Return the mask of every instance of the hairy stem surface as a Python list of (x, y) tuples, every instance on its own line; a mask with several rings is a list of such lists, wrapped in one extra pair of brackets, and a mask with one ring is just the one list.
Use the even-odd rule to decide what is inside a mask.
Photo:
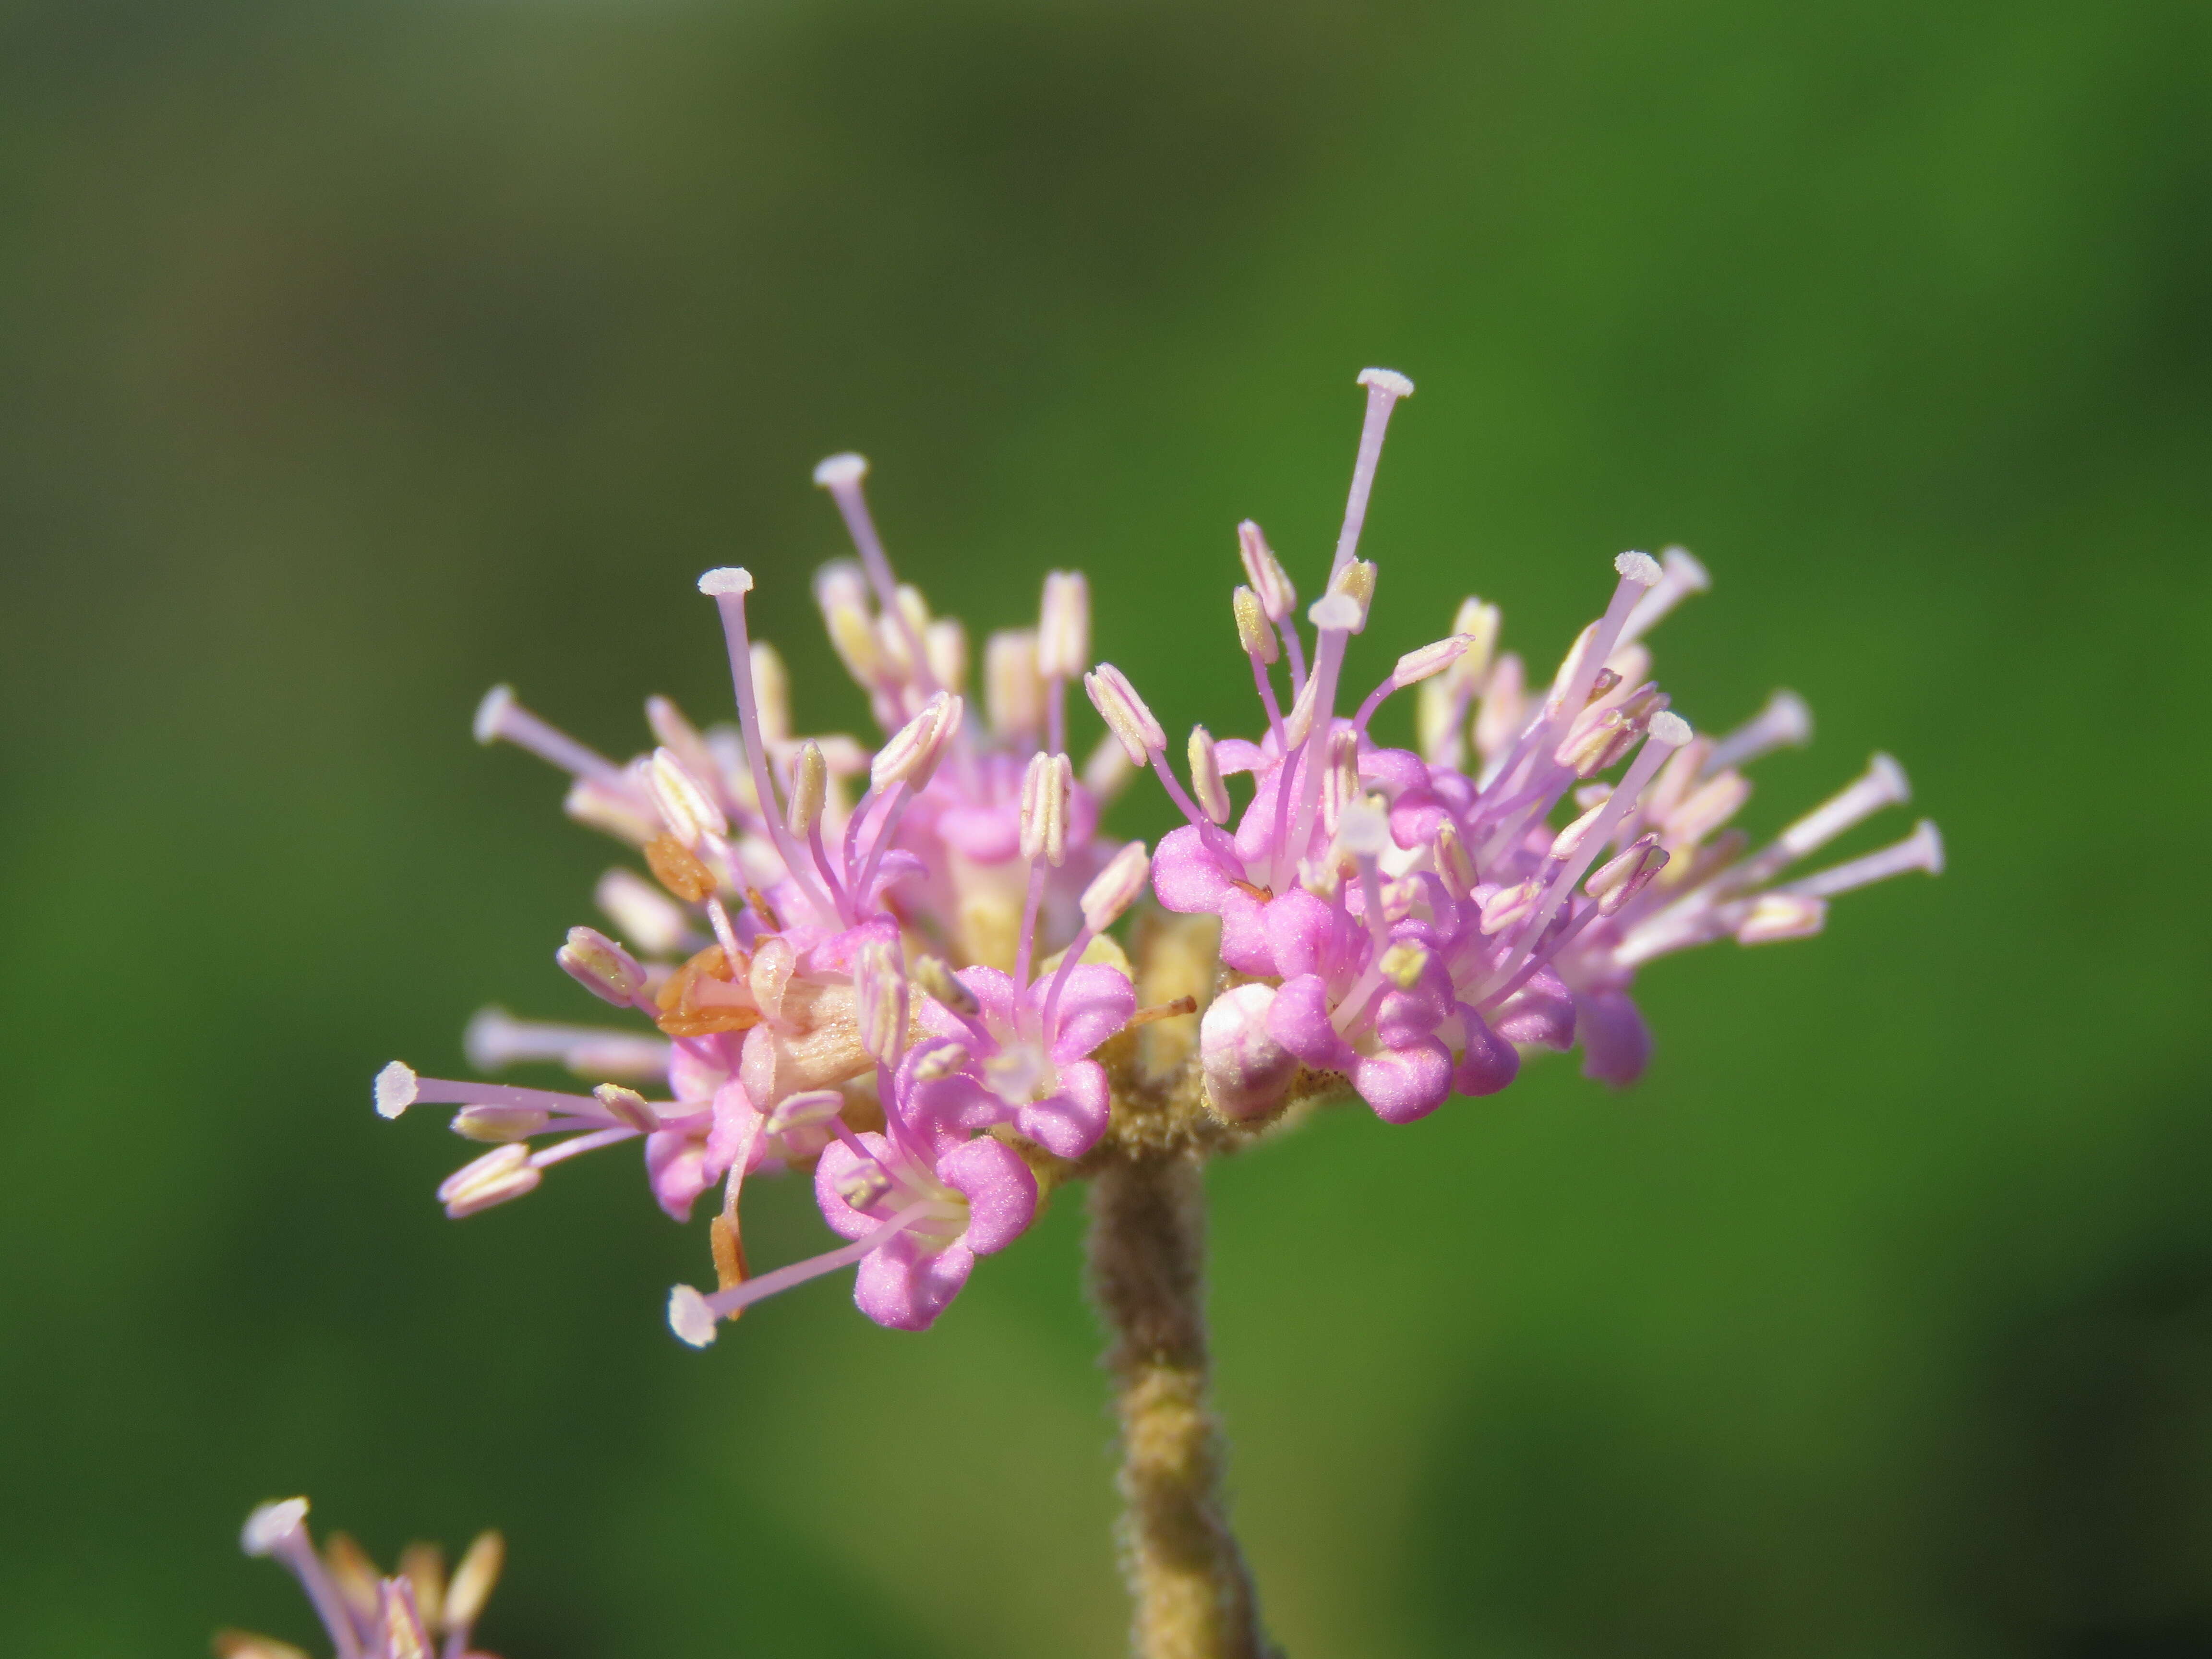
[(1206, 1399), (1209, 1364), (1203, 1307), (1204, 1204), (1200, 1166), (1188, 1154), (1170, 1152), (1124, 1156), (1097, 1170), (1091, 1182), (1088, 1251), (1091, 1291), (1112, 1334), (1105, 1361), (1114, 1377), (1122, 1443), (1121, 1553), (1134, 1607), (1132, 1646), (1139, 1659), (1266, 1659), (1274, 1652), (1262, 1635), (1251, 1577), (1227, 1521), (1223, 1487), (1225, 1449)]

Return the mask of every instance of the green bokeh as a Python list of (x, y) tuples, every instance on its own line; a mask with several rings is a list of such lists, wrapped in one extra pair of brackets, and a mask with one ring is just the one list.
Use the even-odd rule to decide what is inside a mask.
[[(1413, 374), (1370, 520), (1382, 586), (1360, 675), (1433, 635), (1472, 589), (1544, 666), (1602, 599), (1620, 547), (1686, 542), (1718, 579), (1657, 641), (1679, 710), (1724, 726), (1787, 683), (1818, 711), (1818, 745), (1763, 765), (1750, 818), (1767, 829), (1887, 748), (1947, 831), (1953, 871), (1853, 896), (1820, 942), (1662, 963), (1644, 984), (1659, 1058), (1624, 1097), (1543, 1063), (1509, 1094), (1395, 1131), (1351, 1112), (1214, 1172), (1215, 1321), (1239, 1512), (1277, 1631), (1294, 1655), (2212, 1655), (2212, 1175), (2203, 680), (2212, 632), (2212, 19), (2185, 3), (1419, 5), (437, 0), (378, 5), (76, 2), (0, 18), (0, 814), (10, 1115), (0, 1198), (0, 1647), (36, 1656), (194, 1653), (222, 1622), (307, 1638), (305, 1606), (232, 1541), (251, 1502), (299, 1490), (375, 1548), (503, 1525), (514, 1559), (483, 1639), (510, 1656), (1110, 1656), (1121, 1647), (1103, 1383), (1079, 1286), (1079, 1205), (1064, 1201), (924, 1339), (876, 1331), (826, 1284), (763, 1308), (705, 1357), (666, 1338), (660, 1302), (706, 1247), (658, 1217), (627, 1157), (586, 1160), (513, 1209), (451, 1226), (428, 1196), (462, 1149), (434, 1122), (375, 1121), (367, 1080), (392, 1054), (446, 1071), (472, 1008), (586, 1014), (547, 957), (611, 854), (559, 816), (550, 774), (466, 740), (473, 698), (497, 678), (596, 744), (629, 753), (648, 690), (719, 714), (728, 692), (701, 568), (747, 562), (812, 726), (864, 718), (818, 642), (805, 577), (840, 538), (807, 466), (857, 446), (901, 567), (978, 632), (1026, 614), (1048, 566), (1092, 573), (1099, 642), (1174, 723), (1249, 721), (1225, 605), (1235, 520), (1252, 514), (1310, 581), (1340, 511), (1366, 362)], [(758, 1194), (759, 1260), (814, 1247), (804, 1191)], [(1156, 834), (1165, 811), (1139, 790), (1120, 827)]]

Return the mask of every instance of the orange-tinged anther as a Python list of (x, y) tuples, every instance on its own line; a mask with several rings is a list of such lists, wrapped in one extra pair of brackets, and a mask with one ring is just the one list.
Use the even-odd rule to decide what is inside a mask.
[(693, 1036), (749, 1029), (760, 1020), (759, 1010), (752, 1006), (743, 973), (732, 969), (720, 945), (708, 946), (679, 967), (657, 994), (656, 1002), (661, 1012), (655, 1023), (671, 1036)]
[(710, 1244), (718, 1279), (718, 1290), (726, 1290), (743, 1283), (750, 1276), (738, 1228), (728, 1216), (717, 1214), (710, 1221)]
[(653, 874), (671, 893), (692, 902), (702, 902), (714, 893), (718, 883), (711, 870), (675, 836), (665, 834), (645, 844), (644, 855)]

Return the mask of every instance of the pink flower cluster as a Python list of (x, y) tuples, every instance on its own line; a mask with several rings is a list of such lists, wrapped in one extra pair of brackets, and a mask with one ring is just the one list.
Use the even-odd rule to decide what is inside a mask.
[[(1265, 720), (1256, 738), (1215, 741), (1202, 726), (1190, 734), (1187, 791), (1167, 762), (1165, 733), (1125, 676), (1104, 664), (1085, 679), (1091, 698), (1136, 766), (1151, 766), (1189, 823), (1163, 838), (1154, 863), (1155, 891), (1167, 909), (1219, 917), (1223, 966), (1247, 980), (1214, 1000), (1201, 1025), (1201, 1051), (1211, 1103), (1227, 1118), (1257, 1118), (1279, 1106), (1302, 1069), (1344, 1074), (1380, 1118), (1399, 1123), (1426, 1115), (1452, 1094), (1489, 1095), (1513, 1081), (1523, 1048), (1583, 1047), (1589, 1075), (1626, 1085), (1643, 1072), (1652, 1041), (1628, 988), (1644, 962), (1728, 934), (1747, 945), (1819, 932), (1832, 896), (1907, 869), (1941, 869), (1941, 839), (1927, 821), (1897, 845), (1808, 877), (1782, 880), (1797, 862), (1908, 791), (1897, 763), (1877, 755), (1866, 775), (1756, 851), (1728, 823), (1750, 793), (1741, 767), (1810, 734), (1810, 715), (1793, 693), (1778, 692), (1759, 716), (1717, 740), (1695, 735), (1652, 679), (1644, 635), (1679, 601), (1709, 585), (1704, 568), (1685, 551), (1621, 554), (1607, 610), (1577, 638), (1543, 695), (1530, 696), (1519, 658), (1497, 653), (1498, 610), (1469, 598), (1448, 637), (1404, 655), (1348, 718), (1336, 713), (1348, 645), (1366, 628), (1377, 571), (1357, 552), (1374, 472), (1393, 407), (1413, 388), (1392, 371), (1367, 370), (1368, 410), (1346, 517), (1322, 595), (1304, 614), (1315, 632), (1310, 657), (1297, 626), (1296, 589), (1255, 524), (1239, 527), (1244, 574), (1232, 607)], [(1418, 686), (1418, 750), (1380, 745), (1368, 727), (1388, 696)], [(1235, 825), (1226, 779), (1249, 775), (1253, 791)]]
[[(472, 1631), (504, 1563), (504, 1543), (498, 1533), (481, 1534), (447, 1577), (441, 1553), (434, 1546), (412, 1545), (403, 1553), (398, 1573), (382, 1576), (362, 1548), (343, 1533), (333, 1534), (321, 1552), (316, 1549), (307, 1525), (307, 1499), (297, 1498), (260, 1504), (249, 1516), (241, 1534), (241, 1547), (249, 1556), (275, 1558), (297, 1577), (331, 1639), (337, 1659), (493, 1659), (472, 1648)], [(220, 1659), (306, 1659), (298, 1648), (268, 1637), (231, 1630), (217, 1636), (214, 1648)]]
[[(748, 572), (710, 570), (698, 585), (718, 605), (729, 653), (738, 722), (701, 730), (665, 698), (647, 703), (655, 750), (619, 765), (552, 727), (496, 687), (477, 711), (477, 738), (514, 742), (570, 772), (569, 814), (638, 848), (655, 879), (611, 870), (597, 896), (623, 942), (591, 927), (573, 928), (556, 960), (595, 996), (651, 1019), (659, 1034), (532, 1023), (488, 1010), (470, 1028), (470, 1057), (479, 1067), (551, 1059), (605, 1080), (589, 1095), (421, 1076), (396, 1060), (377, 1078), (376, 1109), (392, 1118), (416, 1102), (457, 1105), (456, 1132), (494, 1145), (438, 1190), (449, 1215), (463, 1217), (530, 1193), (553, 1165), (599, 1147), (639, 1139), (653, 1195), (679, 1221), (719, 1182), (715, 1292), (678, 1287), (670, 1303), (674, 1329), (696, 1345), (751, 1302), (816, 1274), (857, 1264), (856, 1303), (887, 1327), (926, 1328), (965, 1281), (975, 1256), (1003, 1248), (1030, 1224), (1037, 1187), (1020, 1146), (1079, 1158), (1106, 1129), (1109, 1090), (1091, 1053), (1131, 1018), (1135, 995), (1118, 959), (1083, 963), (1085, 951), (1144, 890), (1146, 853), (1098, 836), (1099, 798), (1128, 776), (1109, 744), (1079, 778), (1064, 750), (1067, 685), (1090, 666), (1089, 590), (1074, 572), (1047, 577), (1037, 627), (994, 634), (986, 643), (982, 718), (968, 707), (966, 635), (894, 577), (861, 494), (862, 460), (840, 455), (816, 472), (842, 512), (860, 558), (825, 567), (814, 585), (830, 640), (888, 734), (873, 750), (848, 736), (794, 737), (783, 663), (747, 633)], [(849, 1243), (817, 1258), (753, 1278), (744, 1258), (737, 1205), (748, 1175), (811, 1166), (823, 1219)], [(1040, 940), (1060, 942), (1059, 960), (1032, 974)], [(634, 1085), (665, 1081), (667, 1098), (649, 1098)]]
[[(886, 734), (873, 750), (848, 735), (794, 736), (782, 660), (747, 634), (747, 571), (707, 573), (726, 638), (738, 720), (701, 731), (664, 698), (646, 704), (656, 748), (619, 764), (559, 732), (496, 687), (477, 714), (478, 739), (514, 742), (570, 773), (569, 814), (639, 848), (653, 878), (610, 870), (597, 894), (622, 939), (575, 927), (556, 958), (587, 990), (652, 1022), (654, 1033), (477, 1017), (467, 1048), (479, 1069), (550, 1059), (603, 1082), (588, 1094), (422, 1077), (396, 1060), (376, 1079), (376, 1108), (392, 1118), (417, 1101), (459, 1106), (454, 1129), (493, 1146), (438, 1189), (449, 1215), (468, 1215), (531, 1192), (555, 1164), (599, 1147), (638, 1139), (658, 1202), (678, 1220), (717, 1182), (716, 1289), (672, 1291), (671, 1324), (695, 1346), (757, 1299), (816, 1275), (854, 1265), (859, 1307), (882, 1325), (921, 1329), (1036, 1213), (1037, 1162), (1083, 1158), (1107, 1130), (1112, 1103), (1098, 1048), (1139, 1015), (1130, 976), (1104, 933), (1150, 883), (1167, 910), (1218, 917), (1224, 983), (1200, 1026), (1206, 1102), (1221, 1119), (1254, 1123), (1336, 1076), (1391, 1123), (1509, 1085), (1527, 1049), (1583, 1048), (1587, 1073), (1618, 1085), (1641, 1074), (1652, 1039), (1628, 992), (1642, 963), (1724, 935), (1750, 945), (1819, 932), (1831, 896), (1906, 869), (1940, 869), (1942, 842), (1928, 822), (1896, 845), (1806, 877), (1798, 863), (1907, 791), (1900, 768), (1879, 755), (1862, 778), (1757, 848), (1729, 823), (1750, 793), (1741, 768), (1810, 734), (1810, 715), (1790, 692), (1721, 738), (1696, 736), (1650, 677), (1650, 630), (1708, 578), (1686, 552), (1621, 554), (1612, 597), (1540, 692), (1499, 642), (1498, 608), (1469, 598), (1444, 639), (1404, 654), (1348, 717), (1337, 712), (1351, 642), (1367, 628), (1377, 573), (1358, 548), (1389, 419), (1412, 382), (1372, 368), (1349, 502), (1322, 596), (1306, 607), (1256, 526), (1243, 524), (1232, 610), (1262, 714), (1253, 738), (1189, 735), (1187, 788), (1168, 758), (1166, 733), (1125, 674), (1091, 658), (1089, 591), (1079, 574), (1048, 576), (1036, 626), (992, 635), (983, 653), (984, 711), (969, 709), (967, 636), (894, 576), (860, 491), (865, 463), (848, 454), (818, 467), (860, 555), (823, 569), (814, 586), (831, 641)], [(822, 1216), (844, 1245), (755, 1278), (744, 1260), (737, 1206), (747, 1176), (811, 1167)], [(1187, 820), (1147, 856), (1098, 835), (1101, 800), (1149, 766)], [(1079, 774), (1066, 756), (1066, 691), (1079, 677), (1109, 732)], [(1384, 747), (1369, 730), (1384, 701), (1414, 690), (1418, 747)], [(1250, 780), (1240, 815), (1230, 782)]]

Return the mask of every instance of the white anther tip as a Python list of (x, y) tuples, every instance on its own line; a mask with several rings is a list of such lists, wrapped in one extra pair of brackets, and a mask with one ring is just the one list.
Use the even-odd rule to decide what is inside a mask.
[(499, 738), (507, 712), (514, 703), (514, 692), (510, 685), (501, 684), (490, 688), (481, 701), (473, 716), (472, 733), (478, 744), (489, 745)]
[(1362, 621), (1362, 609), (1357, 599), (1346, 593), (1333, 592), (1325, 595), (1308, 608), (1308, 621), (1318, 629), (1340, 631), (1356, 629)]
[(1894, 758), (1885, 753), (1877, 752), (1869, 760), (1868, 775), (1893, 804), (1903, 804), (1911, 799), (1910, 784), (1904, 769)]
[(753, 588), (753, 579), (748, 570), (740, 567), (724, 567), (709, 570), (698, 580), (698, 591), (709, 597), (743, 596)]
[(374, 1089), (375, 1109), (381, 1117), (391, 1120), (398, 1118), (417, 1097), (417, 1074), (404, 1062), (395, 1060), (377, 1073)]
[(1415, 389), (1413, 382), (1402, 374), (1383, 368), (1367, 368), (1358, 374), (1357, 383), (1368, 388), (1386, 392), (1394, 397), (1401, 398), (1413, 395)]
[(830, 489), (857, 483), (866, 476), (869, 465), (865, 457), (854, 453), (847, 452), (833, 455), (819, 462), (812, 472), (812, 482), (818, 486)]
[(304, 1497), (285, 1500), (270, 1501), (257, 1507), (249, 1516), (241, 1532), (240, 1543), (243, 1552), (252, 1557), (268, 1556), (302, 1526), (310, 1505)]
[(1668, 748), (1678, 749), (1688, 744), (1693, 737), (1692, 728), (1686, 720), (1670, 711), (1662, 710), (1651, 716), (1649, 730), (1650, 739)]
[(1914, 835), (1918, 842), (1923, 867), (1931, 875), (1938, 875), (1943, 872), (1945, 866), (1945, 853), (1943, 842), (1937, 825), (1931, 820), (1923, 819), (1916, 826)]
[(667, 1315), (672, 1331), (684, 1342), (696, 1348), (703, 1348), (714, 1343), (718, 1322), (703, 1295), (690, 1285), (678, 1285), (671, 1291)]
[(1656, 586), (1663, 574), (1660, 563), (1647, 553), (1631, 550), (1618, 556), (1613, 564), (1619, 576), (1648, 588)]
[(1773, 720), (1779, 741), (1791, 744), (1803, 744), (1810, 740), (1814, 727), (1812, 711), (1807, 702), (1797, 693), (1785, 689), (1777, 690), (1770, 699), (1769, 715)]
[(1678, 582), (1689, 592), (1708, 592), (1713, 584), (1705, 566), (1687, 550), (1678, 545), (1666, 548), (1661, 556), (1664, 569), (1674, 575)]

